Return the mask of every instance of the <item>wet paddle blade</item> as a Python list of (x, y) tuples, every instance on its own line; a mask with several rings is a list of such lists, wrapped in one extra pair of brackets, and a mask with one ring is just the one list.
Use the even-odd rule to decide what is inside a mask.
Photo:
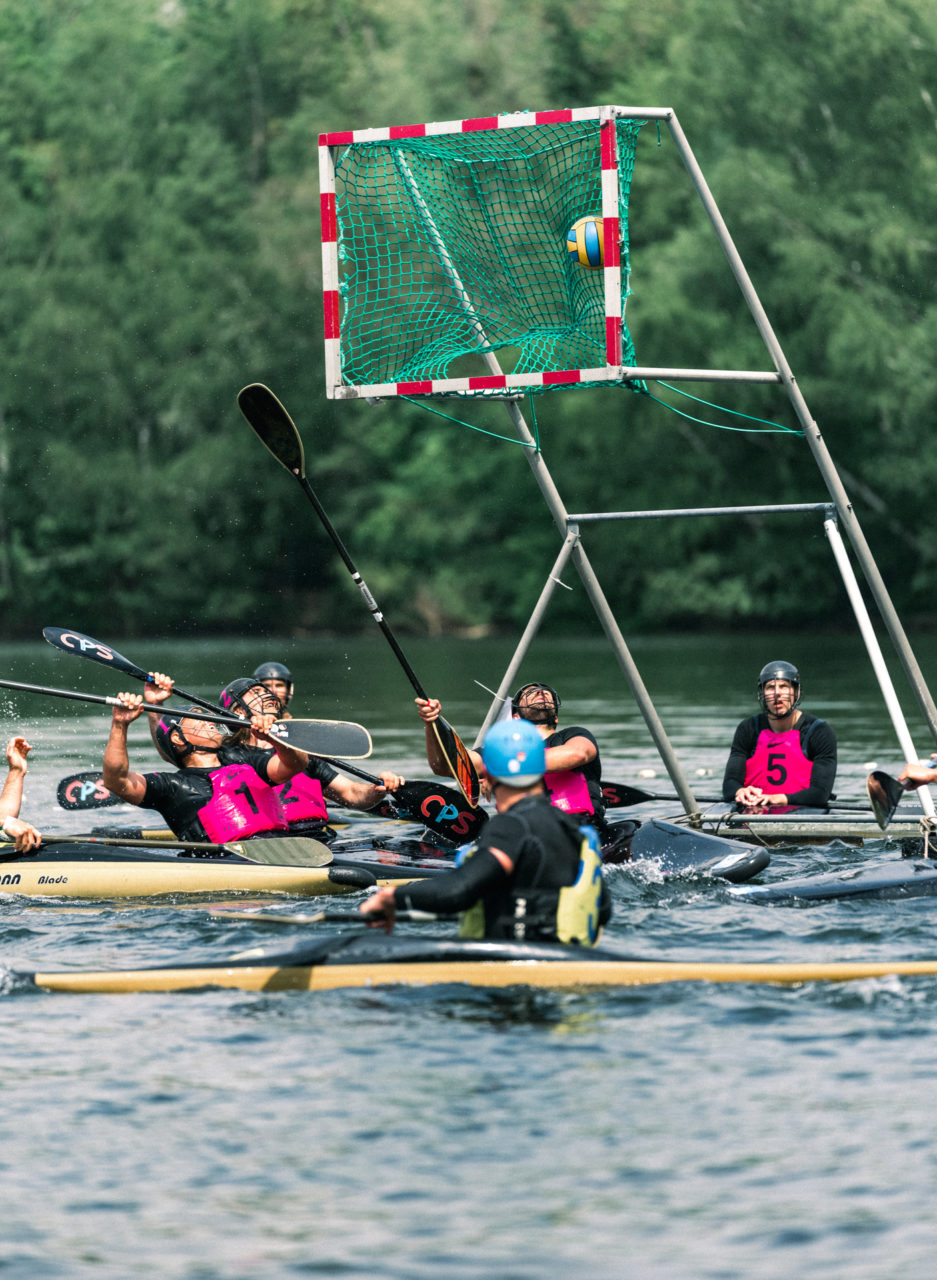
[(449, 724), (440, 715), (432, 724), (437, 742), (449, 768), (450, 774), (456, 781), (464, 797), (473, 808), (477, 807), (480, 789), (479, 778), (467, 749), (462, 741)]
[(896, 811), (904, 790), (899, 781), (883, 771), (876, 771), (867, 776), (867, 791), (876, 821), (883, 831), (888, 827)]
[(353, 722), (307, 719), (288, 719), (277, 721), (271, 733), (292, 747), (317, 755), (353, 759), (361, 759), (370, 756), (372, 749), (372, 742), (369, 732), (361, 725)]
[(122, 803), (121, 798), (105, 788), (101, 779), (101, 774), (98, 770), (78, 773), (61, 779), (57, 787), (56, 796), (58, 805), (68, 811), (86, 810), (114, 806)]
[(324, 844), (311, 838), (299, 837), (262, 838), (230, 843), (225, 846), (228, 851), (236, 853), (250, 861), (275, 866), (295, 866), (318, 867), (329, 865), (333, 859), (332, 851)]
[(405, 782), (397, 791), (387, 794), (380, 804), (368, 812), (402, 821), (420, 822), (429, 830), (446, 839), (459, 843), (474, 840), (488, 819), (484, 809), (469, 806), (461, 793), (453, 788), (422, 781)]
[(299, 479), (305, 478), (304, 452), (300, 436), (292, 420), (282, 404), (271, 390), (262, 384), (256, 383), (247, 386), (238, 393), (237, 401), (242, 413), (261, 441), (279, 463), (288, 471)]

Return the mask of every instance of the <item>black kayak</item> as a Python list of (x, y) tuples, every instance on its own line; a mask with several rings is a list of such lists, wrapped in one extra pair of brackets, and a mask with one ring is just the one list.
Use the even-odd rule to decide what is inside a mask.
[(788, 905), (798, 903), (828, 901), (847, 898), (898, 899), (937, 895), (937, 859), (901, 859), (874, 865), (854, 866), (834, 872), (784, 880), (772, 884), (732, 886), (729, 891), (732, 896), (749, 902)]
[[(602, 851), (604, 865), (652, 864), (655, 871), (666, 877), (689, 875), (710, 876), (734, 882), (745, 882), (770, 865), (770, 855), (766, 850), (738, 841), (719, 837), (655, 819), (640, 822), (626, 821), (609, 825)], [(402, 837), (393, 837), (386, 840), (367, 838), (334, 840), (330, 846), (337, 862), (349, 857), (370, 867), (409, 865), (411, 857), (434, 872), (440, 859), (452, 867), (455, 850)]]

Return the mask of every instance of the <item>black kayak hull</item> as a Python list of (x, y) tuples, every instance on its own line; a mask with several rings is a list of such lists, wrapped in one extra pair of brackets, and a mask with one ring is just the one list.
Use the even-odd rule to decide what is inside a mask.
[(757, 886), (744, 885), (730, 887), (731, 896), (747, 902), (785, 905), (846, 899), (901, 899), (937, 895), (937, 861), (929, 859), (902, 859), (880, 864), (856, 866), (833, 872)]

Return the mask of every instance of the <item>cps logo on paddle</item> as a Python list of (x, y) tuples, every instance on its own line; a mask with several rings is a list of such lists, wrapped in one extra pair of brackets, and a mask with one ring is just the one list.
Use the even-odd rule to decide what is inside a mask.
[(89, 799), (100, 800), (107, 800), (111, 798), (111, 793), (100, 780), (94, 781), (81, 780), (75, 779), (64, 788), (64, 799), (71, 804), (86, 803)]
[(451, 828), (452, 833), (458, 835), (464, 835), (469, 833), (473, 819), (473, 814), (469, 811), (460, 810), (440, 795), (430, 795), (425, 797), (420, 806), (420, 813), (430, 822), (442, 820), (453, 824)]
[(61, 644), (65, 647), (83, 654), (93, 653), (102, 660), (109, 662), (115, 660), (113, 651), (88, 637), (81, 634), (62, 631), (59, 637)]

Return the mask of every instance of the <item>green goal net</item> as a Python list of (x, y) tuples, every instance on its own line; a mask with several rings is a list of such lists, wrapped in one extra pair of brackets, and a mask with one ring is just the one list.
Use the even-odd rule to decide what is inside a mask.
[[(413, 394), (489, 395), (533, 392), (621, 379), (621, 367), (635, 364), (632, 342), (623, 318), (629, 289), (628, 200), (640, 120), (607, 118), (597, 107), (581, 113), (565, 112), (477, 121), (322, 136), (320, 150), (322, 190), (327, 382), (331, 397)], [(567, 243), (571, 231), (582, 218), (597, 224), (585, 230), (601, 239), (590, 266), (586, 249), (578, 256)]]

